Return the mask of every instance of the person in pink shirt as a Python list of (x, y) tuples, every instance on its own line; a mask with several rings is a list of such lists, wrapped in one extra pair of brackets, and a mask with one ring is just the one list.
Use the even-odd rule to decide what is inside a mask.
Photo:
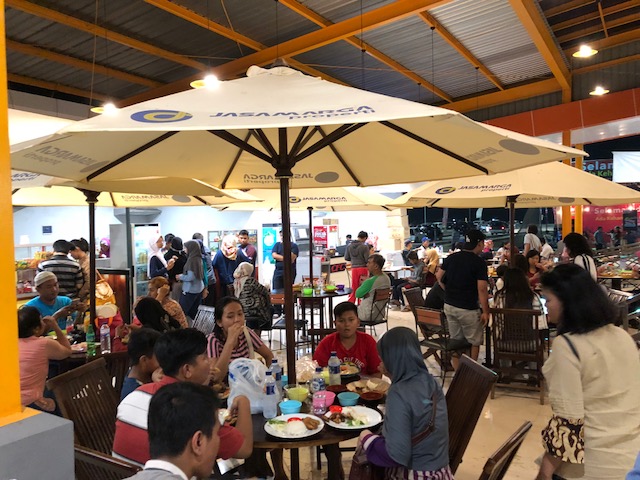
[(324, 367), (328, 365), (328, 361), (332, 351), (336, 351), (341, 362), (351, 362), (358, 366), (362, 374), (369, 376), (382, 377), (378, 368), (381, 362), (377, 351), (375, 339), (367, 333), (359, 331), (360, 323), (357, 312), (357, 306), (351, 302), (343, 302), (335, 306), (334, 313), (336, 332), (329, 335), (320, 342), (315, 351), (313, 358), (320, 366)]
[[(36, 409), (60, 415), (57, 405), (50, 392), (45, 397), (45, 383), (47, 379), (49, 364), (49, 360), (61, 360), (70, 356), (72, 352), (69, 341), (58, 325), (57, 319), (53, 316), (42, 317), (38, 309), (32, 306), (24, 306), (18, 312), (19, 353), (21, 404)], [(71, 313), (72, 308), (68, 306), (59, 310), (56, 315), (64, 316)], [(51, 339), (41, 336), (52, 329), (56, 334), (56, 340)]]

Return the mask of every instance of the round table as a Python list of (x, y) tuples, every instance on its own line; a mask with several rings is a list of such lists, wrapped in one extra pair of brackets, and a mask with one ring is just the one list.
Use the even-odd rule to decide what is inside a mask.
[[(318, 433), (309, 437), (297, 439), (283, 439), (269, 435), (264, 429), (264, 425), (267, 420), (260, 414), (252, 414), (254, 448), (271, 449), (291, 449), (291, 480), (299, 480), (300, 476), (299, 467), (299, 448), (310, 447), (314, 447), (338, 444), (343, 441), (349, 440), (359, 436), (361, 429), (345, 430), (336, 429), (327, 425)], [(284, 471), (282, 464), (278, 466), (272, 454), (272, 461), (274, 461), (274, 466), (275, 480), (285, 480), (282, 476), (278, 475), (278, 471)]]

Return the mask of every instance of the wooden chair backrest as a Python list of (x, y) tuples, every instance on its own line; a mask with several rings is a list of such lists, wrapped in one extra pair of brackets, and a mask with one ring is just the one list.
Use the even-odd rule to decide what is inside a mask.
[(75, 441), (81, 445), (105, 453), (110, 453), (113, 445), (118, 398), (112, 384), (112, 380), (106, 367), (106, 362), (104, 358), (100, 358), (48, 380), (46, 384), (47, 388), (53, 391), (63, 416), (73, 422)]
[(542, 341), (539, 331), (539, 318), (542, 314), (540, 310), (524, 309), (496, 308), (491, 308), (490, 313), (492, 317), (492, 330), (494, 349), (497, 352), (507, 352), (511, 354), (530, 354), (539, 350), (542, 345)]
[(412, 288), (404, 289), (404, 293), (408, 303), (414, 314), (416, 317), (416, 310), (415, 312), (416, 307), (422, 307), (424, 304), (424, 300), (422, 296), (422, 289), (419, 287), (414, 287)]
[(196, 316), (192, 324), (192, 328), (195, 328), (200, 331), (207, 335), (211, 334), (213, 332), (215, 324), (215, 319), (214, 317), (215, 309), (216, 308), (204, 305), (199, 305), (197, 311)]
[(488, 459), (478, 480), (502, 480), (505, 476), (508, 469), (513, 459), (517, 453), (525, 438), (532, 426), (531, 422), (527, 421), (495, 452)]
[(120, 352), (114, 352), (102, 355), (106, 362), (106, 367), (109, 374), (113, 381), (113, 385), (119, 399), (124, 380), (129, 370), (130, 363), (130, 359), (127, 351), (122, 351)]
[(74, 446), (75, 468), (75, 476), (76, 480), (119, 480), (128, 478), (142, 469), (138, 466), (113, 457), (109, 455), (76, 444)]
[(486, 368), (465, 355), (461, 356), (458, 369), (446, 393), (446, 398), (449, 422), (449, 448), (450, 468), (454, 474), (462, 460), (462, 459), (493, 385), (497, 379), (497, 375), (492, 371)]
[(390, 299), (391, 289), (389, 288), (379, 288), (381, 289), (376, 289), (374, 293), (374, 303), (376, 302), (387, 301)]
[(284, 293), (272, 293), (270, 294), (271, 304), (274, 305), (284, 305)]
[(417, 307), (416, 310), (416, 316), (418, 324), (422, 324), (431, 328), (442, 328), (442, 318), (443, 312), (440, 310), (432, 309), (424, 307)]

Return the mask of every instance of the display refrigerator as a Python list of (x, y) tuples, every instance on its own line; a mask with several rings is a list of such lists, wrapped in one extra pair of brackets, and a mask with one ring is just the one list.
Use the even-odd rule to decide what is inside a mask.
[(111, 257), (110, 268), (124, 268), (133, 271), (133, 299), (146, 295), (148, 291), (148, 258), (149, 242), (152, 237), (158, 238), (161, 235), (159, 223), (138, 223), (136, 224), (131, 224), (130, 234), (131, 244), (131, 258), (128, 258), (128, 253), (126, 233), (127, 230), (126, 225), (110, 225)]

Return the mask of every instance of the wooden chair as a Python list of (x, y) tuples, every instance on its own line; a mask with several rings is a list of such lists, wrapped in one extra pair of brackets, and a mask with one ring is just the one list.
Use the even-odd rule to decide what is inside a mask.
[(75, 476), (76, 480), (119, 480), (128, 478), (142, 469), (138, 466), (113, 457), (109, 455), (75, 444), (74, 446), (75, 468)]
[(112, 379), (106, 367), (106, 360), (101, 357), (82, 366), (48, 380), (46, 384), (47, 388), (53, 391), (62, 414), (66, 418), (72, 421), (74, 425), (75, 442), (83, 446), (105, 453), (111, 453), (114, 436), (118, 397), (112, 383)]
[(433, 355), (440, 365), (441, 369), (441, 376), (443, 387), (445, 381), (446, 375), (453, 356), (458, 356), (465, 352), (470, 352), (471, 345), (465, 340), (451, 339), (445, 314), (442, 310), (431, 309), (424, 307), (416, 307), (416, 322), (423, 334), (424, 338), (420, 344), (428, 349), (422, 356), (426, 359)]
[[(539, 329), (539, 318), (542, 314), (540, 310), (518, 309), (504, 309), (490, 308), (492, 319), (493, 367), (501, 380), (510, 380), (506, 387), (540, 391), (540, 405), (544, 404), (545, 389), (542, 368), (544, 361), (544, 342)], [(495, 384), (490, 397), (495, 398)], [(528, 367), (531, 363), (535, 364), (534, 368)], [(535, 380), (535, 385), (530, 381)]]
[(369, 320), (361, 320), (361, 325), (365, 327), (369, 327), (372, 335), (377, 335), (375, 328), (376, 325), (385, 324), (387, 330), (388, 332), (388, 311), (392, 288), (382, 288), (374, 290), (373, 295), (374, 296), (369, 317)]
[(450, 467), (454, 475), (462, 459), (493, 385), (497, 379), (497, 374), (476, 362), (464, 354), (460, 360), (458, 369), (446, 393), (446, 398), (449, 423), (449, 449)]
[(207, 335), (211, 334), (213, 332), (215, 324), (215, 320), (214, 316), (215, 308), (213, 307), (203, 305), (199, 305), (197, 311), (196, 316), (191, 326)]
[(420, 333), (417, 320), (416, 307), (422, 307), (424, 304), (424, 299), (422, 295), (422, 288), (418, 287), (414, 287), (412, 288), (404, 289), (404, 294), (408, 304), (414, 316), (416, 334)]
[(130, 364), (130, 359), (127, 351), (122, 351), (120, 352), (114, 352), (102, 355), (106, 362), (106, 367), (112, 380), (112, 383), (119, 399), (121, 393), (124, 380), (129, 370)]
[(488, 459), (478, 480), (502, 480), (505, 476), (508, 469), (513, 459), (516, 455), (525, 438), (532, 426), (531, 422), (527, 421), (495, 452)]

